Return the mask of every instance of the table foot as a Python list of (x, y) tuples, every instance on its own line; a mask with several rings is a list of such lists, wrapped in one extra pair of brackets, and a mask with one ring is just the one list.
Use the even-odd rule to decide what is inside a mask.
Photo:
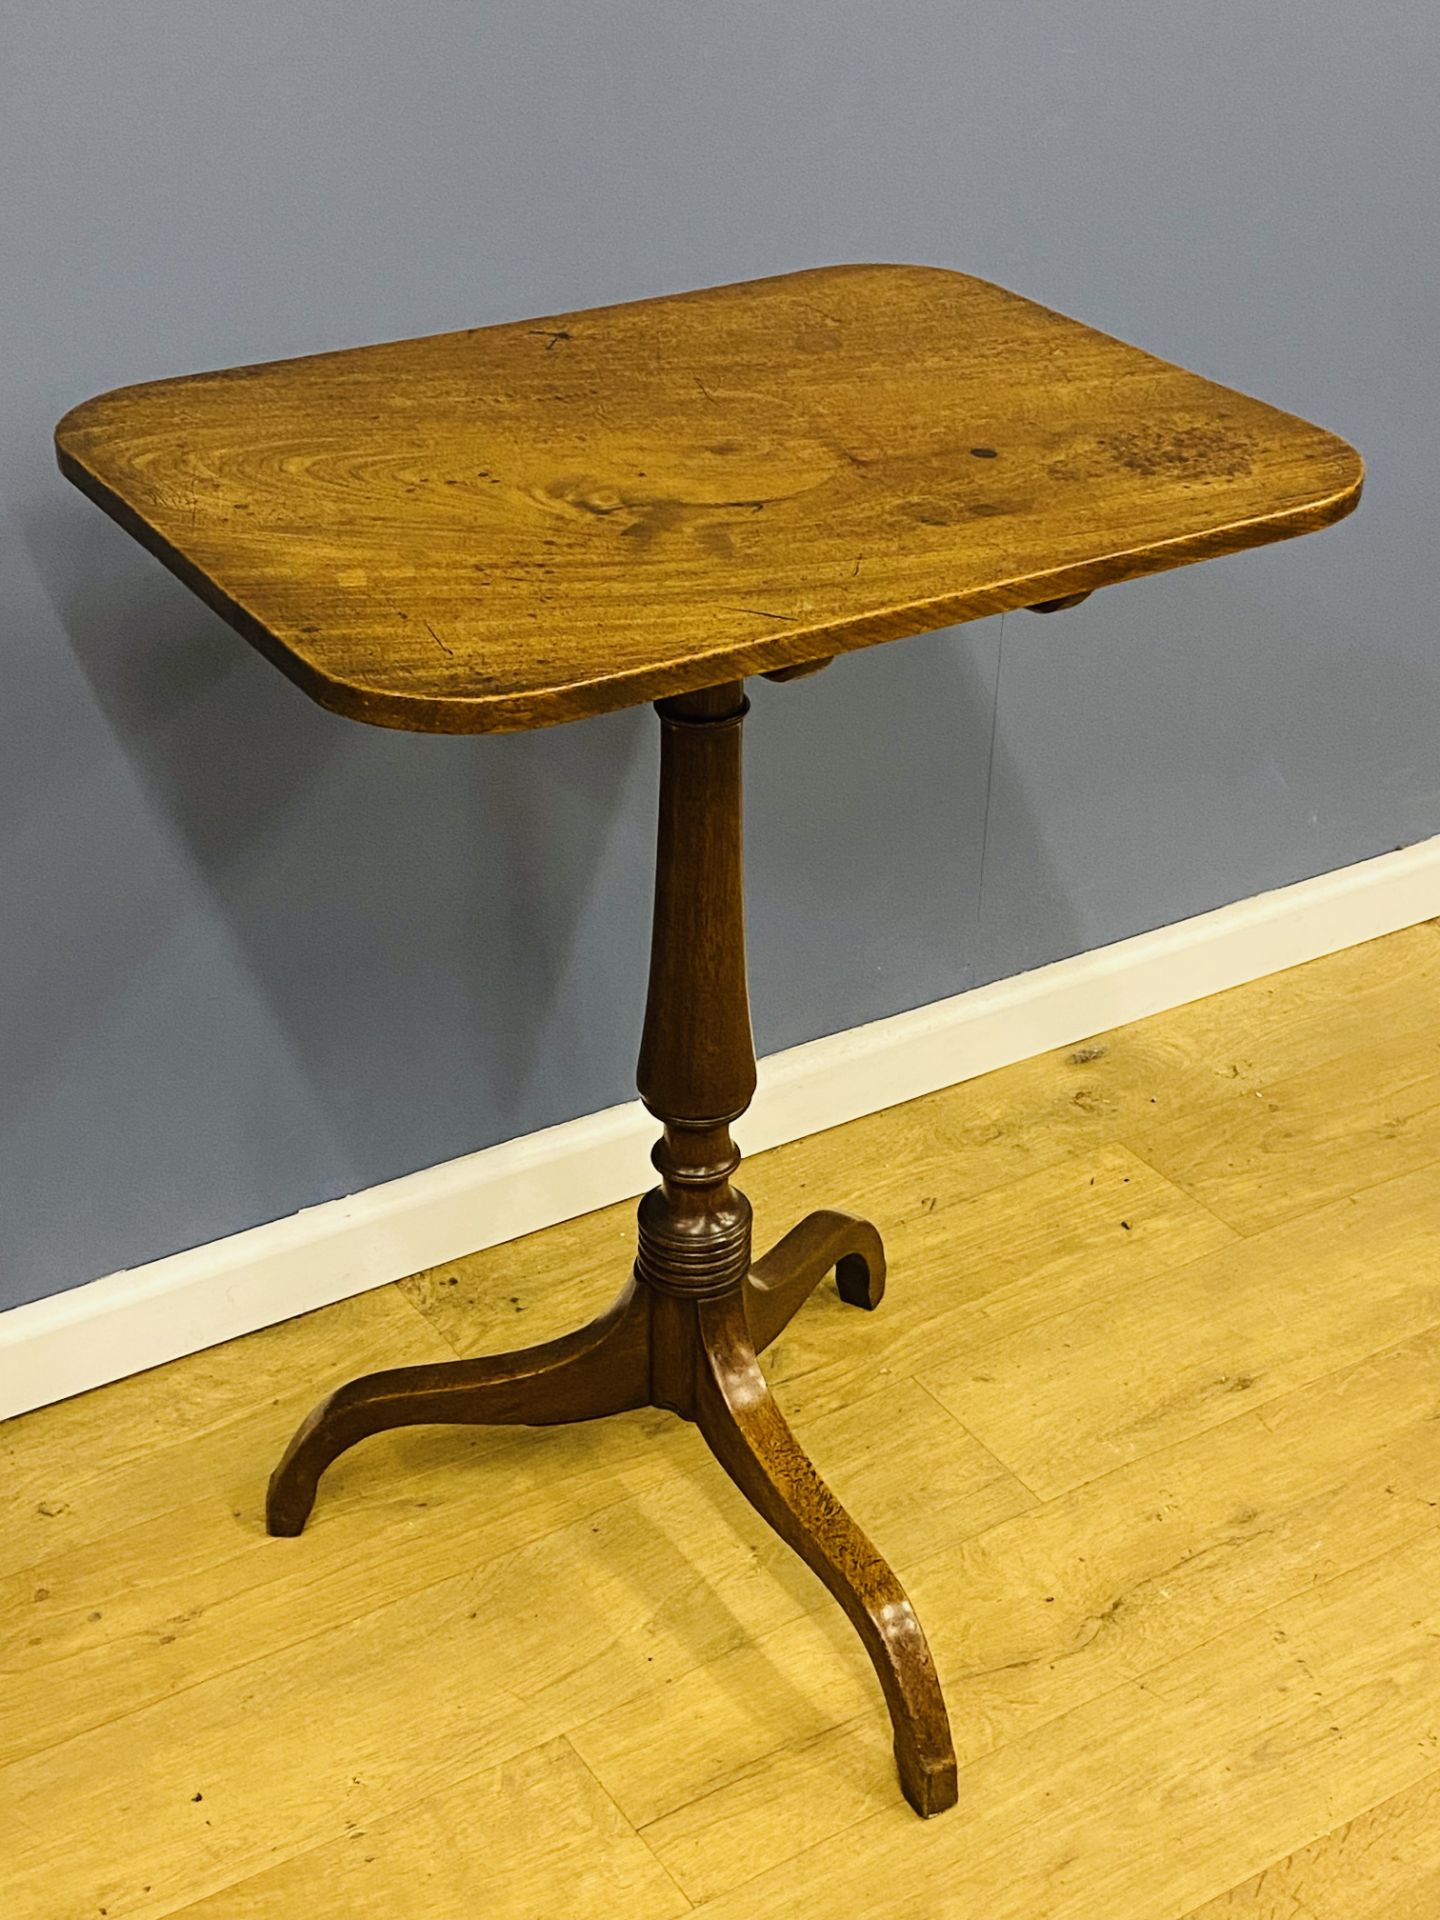
[(439, 1423), (548, 1425), (591, 1419), (642, 1406), (649, 1400), (649, 1302), (631, 1280), (609, 1311), (588, 1325), (552, 1341), (501, 1356), (464, 1359), (386, 1370), (351, 1380), (316, 1406), (298, 1429), (269, 1482), (266, 1526), (273, 1535), (297, 1536), (308, 1519), (321, 1475), (337, 1456), (370, 1434), (396, 1427)]
[(884, 1296), (886, 1268), (883, 1244), (877, 1230), (870, 1221), (828, 1208), (811, 1213), (753, 1264), (744, 1284), (745, 1307), (752, 1341), (757, 1354), (771, 1344), (828, 1273), (834, 1268), (838, 1293), (847, 1303), (873, 1311)]
[(796, 1440), (771, 1395), (760, 1369), (739, 1297), (733, 1293), (697, 1302), (700, 1348), (693, 1417), (721, 1465), (767, 1523), (812, 1568), (855, 1626), (875, 1669), (889, 1709), (902, 1792), (915, 1811), (926, 1818), (952, 1807), (958, 1799), (957, 1769), (946, 1711), (932, 1657), (913, 1607), (891, 1569), (827, 1487)]

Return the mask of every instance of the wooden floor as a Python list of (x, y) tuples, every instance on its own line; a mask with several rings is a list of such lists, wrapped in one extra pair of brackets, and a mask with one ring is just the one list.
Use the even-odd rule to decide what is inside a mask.
[(942, 1671), (962, 1766), (960, 1807), (924, 1825), (899, 1801), (880, 1699), (856, 1639), (821, 1589), (752, 1516), (687, 1427), (653, 1412), (568, 1431), (415, 1432), (371, 1440), (332, 1470), (301, 1540), (267, 1540), (260, 1513), (268, 1466), (316, 1390), (365, 1367), (527, 1343), (594, 1311), (628, 1268), (632, 1208), (617, 1207), (0, 1427), (5, 1490), (0, 1711), (0, 1910), (7, 1920), (183, 1915), (189, 1920), (660, 1920), (697, 1909), (709, 1920), (1182, 1920), (1436, 1920), (1440, 1913), (1440, 923), (1431, 923), (759, 1157), (746, 1171), (765, 1240), (819, 1203), (867, 1208), (888, 1237), (892, 1288), (873, 1318), (820, 1293), (767, 1356), (781, 1402), (820, 1466), (909, 1584)]

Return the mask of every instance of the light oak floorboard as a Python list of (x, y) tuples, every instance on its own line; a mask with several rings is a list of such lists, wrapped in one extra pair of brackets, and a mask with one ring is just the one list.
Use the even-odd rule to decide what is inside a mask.
[[(1266, 1609), (1387, 1550), (1434, 1532), (1440, 1515), (1440, 1451), (1435, 1438), (1440, 1332), (1433, 1331), (1210, 1432), (1115, 1471), (954, 1548), (899, 1564), (926, 1625), (947, 1695), (962, 1768)], [(866, 1666), (825, 1615), (782, 1627), (671, 1684), (659, 1701), (638, 1699), (572, 1731), (577, 1748), (692, 1897), (702, 1898), (889, 1803), (891, 1767), (884, 1719), (876, 1714)], [(792, 1700), (783, 1718), (757, 1711), (757, 1702), (782, 1685)], [(812, 1793), (795, 1765), (797, 1747), (826, 1790)], [(742, 1859), (731, 1844), (737, 1831), (747, 1839)]]
[(810, 1574), (769, 1534), (680, 1422), (648, 1412), (575, 1429), (421, 1430), (375, 1438), (335, 1464), (304, 1537), (272, 1542), (259, 1526), (265, 1477), (294, 1420), (329, 1385), (372, 1367), (526, 1344), (592, 1315), (614, 1295), (633, 1257), (629, 1202), (0, 1427), (0, 1840), (6, 1920), (317, 1914), (665, 1916), (972, 1915), (1001, 1920), (1176, 1920), (1235, 1911), (1319, 1920), (1431, 1920), (1440, 1763), (1440, 1144), (1434, 1102), (1440, 1007), (1440, 929), (1431, 923), (762, 1155), (744, 1169), (763, 1247), (811, 1206), (852, 1205), (886, 1233), (892, 1285), (878, 1313), (860, 1314), (823, 1287), (766, 1356), (778, 1397), (828, 1480), (895, 1564), (924, 1619), (947, 1691), (962, 1768), (961, 1806), (924, 1826), (899, 1802), (878, 1690), (853, 1634)]
[(1133, 1284), (972, 1350), (964, 1359), (921, 1372), (923, 1383), (1031, 1488), (1045, 1498), (1183, 1436), (1220, 1424), (1239, 1412), (1440, 1321), (1440, 1167), (1438, 1163), (1364, 1191), (1192, 1262), (1155, 1282)]
[[(814, 1579), (754, 1517), (690, 1432), (662, 1412), (561, 1430), (432, 1430), (378, 1437), (335, 1464), (302, 1545), (265, 1536), (259, 1475), (226, 1489), (219, 1460), (214, 1487), (152, 1520), (35, 1565), (1, 1582), (0, 1763), (15, 1760), (227, 1672), (238, 1645), (272, 1653), (342, 1625), (376, 1605), (467, 1573), (478, 1613), (509, 1623), (500, 1677), (536, 1700), (555, 1690), (568, 1718), (593, 1694), (598, 1707), (623, 1697), (624, 1675), (640, 1689), (726, 1651), (795, 1613), (828, 1603)], [(1033, 1497), (914, 1381), (902, 1381), (881, 1407), (865, 1399), (814, 1422), (811, 1447), (849, 1499), (884, 1516), (887, 1545), (901, 1554), (964, 1538), (1035, 1504)], [(257, 1459), (276, 1452), (282, 1433), (258, 1436)], [(925, 1457), (923, 1480), (907, 1475), (913, 1449)]]
[(627, 1920), (669, 1920), (691, 1906), (561, 1738), (495, 1767), (467, 1777), (400, 1814), (357, 1824), (342, 1838), (184, 1908), (183, 1920), (394, 1920), (420, 1912), (474, 1920), (550, 1920), (551, 1916), (625, 1915)]
[(1436, 1035), (1434, 1008), (1440, 997), (1440, 920), (1432, 920), (1200, 1000), (1099, 1037), (1121, 1051), (1175, 1064), (1186, 1075), (1175, 1098), (1156, 1101), (1155, 1122), (1210, 1104), (1228, 1105), (1237, 1094), (1305, 1073), (1369, 1044), (1374, 1038), (1428, 1040)]
[(940, 1888), (953, 1912), (999, 1920), (1093, 1920), (1116, 1915), (1177, 1920), (1242, 1868), (1268, 1858), (1325, 1814), (1341, 1818), (1428, 1775), (1440, 1760), (1440, 1538), (1433, 1528), (1419, 1539), (1329, 1581), (970, 1765), (962, 1777), (961, 1818), (916, 1830), (888, 1806), (699, 1909), (711, 1920), (782, 1911), (791, 1920), (870, 1910), (896, 1920), (931, 1920)]
[(1194, 1910), (1187, 1920), (1433, 1920), (1440, 1911), (1440, 1774), (1439, 1770)]
[(457, 1574), (310, 1639), (247, 1659), (242, 1645), (225, 1673), (0, 1770), (0, 1857), (5, 1863), (6, 1920), (47, 1920), (99, 1911), (149, 1920), (346, 1832), (347, 1827), (415, 1805), (459, 1777), (514, 1757), (552, 1736), (553, 1728), (494, 1672), (473, 1680), (476, 1656), (494, 1630), (475, 1610), (470, 1575)]
[(1252, 1099), (1235, 1101), (1218, 1114), (1185, 1113), (1130, 1137), (1136, 1152), (1242, 1232), (1255, 1233), (1411, 1169), (1427, 1166), (1440, 1157), (1440, 1035), (1380, 1030), (1356, 1050), (1256, 1089)]
[(448, 1344), (391, 1286), (296, 1318), (0, 1424), (0, 1574), (52, 1558), (130, 1525), (155, 1519), (194, 1493), (214, 1493), (217, 1473), (263, 1488), (269, 1447), (289, 1433), (315, 1398), (358, 1371), (448, 1357)]

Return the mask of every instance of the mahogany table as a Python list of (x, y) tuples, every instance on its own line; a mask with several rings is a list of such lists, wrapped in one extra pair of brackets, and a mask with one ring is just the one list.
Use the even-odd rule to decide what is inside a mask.
[(576, 1333), (514, 1354), (387, 1370), (350, 1382), (316, 1407), (294, 1437), (269, 1484), (269, 1530), (299, 1534), (326, 1465), (367, 1434), (417, 1422), (574, 1422), (652, 1403), (694, 1421), (738, 1487), (825, 1584), (859, 1631), (890, 1707), (901, 1788), (921, 1815), (956, 1802), (956, 1763), (935, 1667), (912, 1606), (888, 1565), (822, 1482), (771, 1398), (757, 1357), (830, 1271), (844, 1301), (873, 1309), (884, 1292), (885, 1257), (874, 1225), (840, 1212), (814, 1212), (757, 1260), (730, 1131), (756, 1086), (742, 932), (740, 745), (747, 673), (793, 678), (853, 649), (1015, 608), (1055, 610), (1101, 586), (1323, 527), (1355, 506), (1364, 474), (1358, 454), (1333, 435), (972, 277), (916, 266), (840, 266), (643, 302), (128, 387), (80, 405), (56, 429), (62, 471), (315, 699), (340, 714), (394, 728), (465, 733), (537, 727), (654, 700), (663, 731), (654, 927), (638, 1090), (664, 1129), (653, 1155), (661, 1182), (640, 1201), (635, 1269), (612, 1306)]

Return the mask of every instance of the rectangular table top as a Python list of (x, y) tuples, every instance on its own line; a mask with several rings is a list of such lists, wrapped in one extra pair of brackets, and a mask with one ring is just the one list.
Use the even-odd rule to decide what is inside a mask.
[(1355, 506), (1364, 476), (1359, 454), (1337, 437), (976, 278), (923, 266), (858, 265), (122, 388), (79, 405), (56, 428), (61, 470), (323, 705), (359, 720), (427, 731), (502, 731), (550, 724), (1057, 598), (1322, 527)]

